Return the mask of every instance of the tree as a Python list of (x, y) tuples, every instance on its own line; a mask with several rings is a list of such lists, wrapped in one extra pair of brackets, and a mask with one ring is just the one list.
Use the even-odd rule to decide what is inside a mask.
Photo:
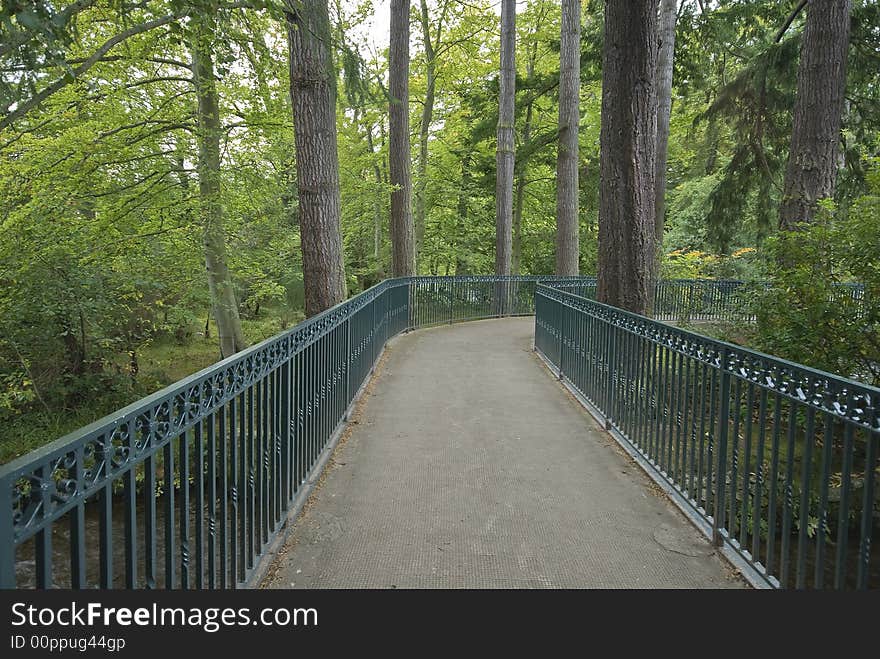
[(234, 287), (227, 263), (226, 244), (221, 193), (221, 171), (220, 142), (222, 132), (212, 53), (214, 37), (211, 27), (214, 17), (209, 15), (198, 15), (194, 21), (196, 28), (191, 47), (193, 69), (197, 100), (198, 142), (199, 207), (204, 234), (204, 257), (214, 316), (217, 326), (222, 357), (227, 357), (246, 347)]
[(799, 222), (812, 222), (817, 209), (818, 200), (833, 197), (839, 164), (841, 117), (845, 91), (847, 54), (849, 39), (851, 0), (815, 1), (808, 3), (806, 24), (801, 46), (790, 150), (784, 180), (779, 220), (780, 229), (791, 230)]
[(660, 0), (659, 29), (659, 46), (656, 70), (657, 102), (657, 134), (655, 180), (655, 228), (654, 233), (656, 248), (654, 267), (654, 280), (659, 276), (659, 269), (662, 252), (665, 218), (665, 203), (667, 176), (666, 172), (672, 97), (673, 69), (675, 46), (675, 34), (678, 5), (678, 0)]
[(579, 164), (578, 160), (580, 101), (580, 19), (581, 7), (580, 0), (562, 0), (559, 105), (556, 208), (557, 216), (556, 251), (556, 275), (577, 275), (579, 271), (579, 189), (578, 182)]
[(340, 200), (335, 107), (336, 95), (336, 75), (331, 58), (330, 25), (326, 0), (304, 0), (287, 5), (288, 42), (290, 61), (290, 92), (293, 114), (297, 164), (297, 184), (306, 314), (311, 316), (342, 301), (345, 296), (345, 281), (340, 228)]
[(515, 0), (502, 0), (501, 17), (500, 67), (499, 90), (499, 111), (497, 127), (496, 170), (496, 246), (495, 275), (509, 275), (511, 271), (513, 197), (513, 181), (515, 162), (514, 132), (515, 128), (515, 19), (516, 5)]
[(392, 188), (391, 201), (392, 270), (395, 277), (411, 276), (415, 271), (414, 238), (413, 233), (411, 164), (409, 122), (409, 37), (410, 33), (409, 16), (410, 0), (390, 0), (389, 79), (390, 106), (389, 111), (389, 171)]
[(656, 109), (655, 70), (657, 54), (657, 3), (651, 0), (633, 0), (627, 3), (606, 0), (603, 57), (602, 107), (600, 145), (599, 241), (597, 294), (599, 301), (638, 313), (648, 312), (651, 302), (654, 248)]

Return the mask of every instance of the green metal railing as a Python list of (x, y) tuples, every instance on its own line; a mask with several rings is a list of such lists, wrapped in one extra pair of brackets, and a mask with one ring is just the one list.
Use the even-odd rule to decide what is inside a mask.
[(697, 524), (756, 582), (777, 587), (864, 588), (880, 586), (880, 557), (870, 549), (878, 539), (878, 453), (880, 449), (879, 389), (709, 338), (587, 299), (554, 284), (537, 286), (535, 346), (577, 396), (657, 479)]
[(871, 559), (877, 454), (877, 390), (714, 341), (538, 284), (540, 280), (590, 296), (595, 279), (577, 278), (465, 276), (391, 279), (290, 329), (0, 468), (0, 587), (231, 588), (255, 582), (322, 469), (352, 407), (388, 341), (401, 331), (438, 324), (510, 315), (536, 315), (536, 345), (584, 398), (606, 415), (613, 431), (624, 435), (711, 527), (713, 534), (770, 584), (807, 584), (808, 548), (817, 555), (813, 585), (862, 586), (876, 583), (876, 559)]
[(278, 336), (250, 348), (0, 468), (0, 587), (230, 588), (253, 581), (263, 558), (318, 473), (360, 390), (368, 378), (388, 339), (407, 329), (448, 322), (533, 312), (536, 277), (417, 277), (388, 280)]
[[(755, 318), (752, 304), (757, 294), (771, 284), (765, 281), (690, 279), (665, 279), (657, 282), (655, 287), (654, 306), (652, 315), (654, 319), (685, 324), (695, 322), (752, 322)], [(861, 317), (865, 307), (865, 289), (862, 283), (838, 283), (833, 288), (830, 301), (852, 307), (854, 317)], [(582, 278), (554, 286), (589, 299), (597, 299), (597, 287), (595, 278)]]
[(248, 583), (271, 541), (286, 523), (288, 511), (321, 467), (321, 459), (388, 339), (410, 326), (410, 281), (391, 279), (281, 334), (250, 348), (0, 468), (0, 587), (225, 588)]

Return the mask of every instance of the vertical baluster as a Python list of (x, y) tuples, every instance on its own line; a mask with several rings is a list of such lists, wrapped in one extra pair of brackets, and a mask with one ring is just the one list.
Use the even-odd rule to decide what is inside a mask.
[[(126, 589), (134, 589), (138, 587), (137, 530), (136, 472), (134, 466), (129, 466), (123, 474), (124, 521), (125, 585)], [(134, 423), (128, 421), (124, 435), (129, 455), (133, 457), (136, 443)]]
[(768, 502), (768, 532), (765, 563), (768, 574), (773, 574), (774, 570), (777, 504), (779, 480), (779, 472), (782, 410), (782, 395), (777, 391), (774, 395), (774, 411), (773, 432), (771, 440), (771, 461)]
[[(109, 480), (99, 491), (98, 500), (99, 526), (99, 588), (104, 589), (111, 589), (114, 585), (113, 512), (113, 482)], [(110, 455), (105, 455), (106, 463), (104, 476), (109, 478), (110, 466)]]
[(205, 536), (204, 532), (205, 522), (205, 463), (206, 459), (203, 432), (203, 422), (199, 420), (194, 427), (193, 431), (194, 447), (193, 452), (196, 472), (195, 477), (195, 514), (194, 525), (195, 535), (194, 539), (195, 547), (195, 588), (204, 589), (205, 559)]
[[(78, 503), (69, 511), (70, 569), (71, 589), (82, 589), (86, 587), (86, 550), (85, 511), (84, 498), (78, 497)], [(83, 492), (85, 486), (83, 473), (84, 469), (84, 451), (82, 446), (75, 448), (73, 469), (73, 473), (69, 474), (77, 484), (77, 493)]]
[(790, 562), (790, 553), (791, 530), (793, 514), (793, 481), (795, 461), (794, 456), (797, 425), (797, 408), (795, 403), (791, 402), (789, 407), (785, 479), (784, 492), (783, 521), (781, 536), (781, 583), (784, 588), (789, 586)]
[(728, 529), (731, 539), (737, 539), (738, 512), (737, 507), (737, 494), (739, 470), (739, 437), (741, 418), (741, 387), (742, 381), (740, 377), (733, 377), (734, 382), (733, 405), (733, 423), (728, 442), (730, 449), (730, 489), (728, 519)]
[(806, 413), (806, 424), (801, 461), (801, 493), (798, 520), (799, 524), (796, 575), (796, 588), (801, 589), (806, 588), (806, 578), (807, 568), (806, 561), (808, 530), (810, 522), (810, 498), (812, 462), (812, 449), (815, 439), (815, 411), (814, 407), (808, 407)]
[[(860, 536), (856, 587), (861, 590), (868, 588), (871, 545), (873, 530), (874, 494), (878, 453), (880, 442), (880, 433), (872, 432), (867, 437), (867, 442), (865, 464), (865, 479), (861, 520), (860, 527)], [(868, 407), (867, 412), (868, 423), (871, 423), (872, 417), (876, 420), (876, 410)], [(876, 428), (876, 421), (870, 425)]]
[(180, 508), (179, 515), (180, 553), (180, 589), (189, 589), (190, 538), (189, 534), (190, 512), (190, 488), (189, 451), (190, 447), (189, 438), (189, 431), (184, 431), (181, 435), (179, 441), (179, 456), (180, 488), (179, 504)]
[(849, 516), (852, 487), (851, 476), (852, 476), (853, 458), (854, 426), (847, 422), (844, 428), (843, 461), (841, 473), (841, 490), (838, 516), (837, 547), (835, 563), (835, 574), (834, 589), (842, 589), (846, 587), (847, 562), (847, 549), (849, 530)]
[(225, 404), (218, 409), (219, 425), (219, 477), (220, 485), (219, 489), (220, 503), (219, 538), (219, 588), (223, 589), (227, 588), (227, 572), (229, 560), (228, 543), (229, 504), (228, 494), (229, 484), (228, 472), (229, 468), (228, 455), (228, 446), (230, 439), (227, 427), (227, 408)]
[(174, 491), (175, 487), (174, 476), (175, 467), (174, 462), (173, 441), (168, 441), (164, 447), (163, 452), (164, 484), (164, 501), (165, 505), (164, 516), (164, 527), (165, 588), (170, 590), (175, 587), (176, 571), (174, 546), (175, 542), (174, 535)]
[(217, 502), (216, 453), (216, 423), (214, 414), (208, 414), (205, 423), (207, 434), (207, 513), (208, 517), (207, 524), (207, 539), (208, 543), (207, 550), (207, 587), (213, 590), (216, 586), (217, 532), (217, 521), (216, 506)]
[[(814, 577), (814, 587), (821, 590), (824, 586), (825, 566), (826, 561), (825, 554), (825, 545), (826, 535), (829, 531), (828, 511), (829, 483), (833, 454), (833, 435), (834, 421), (832, 415), (823, 412), (822, 418), (824, 426), (821, 470), (820, 497), (818, 515), (818, 526), (816, 534), (816, 555)], [(825, 407), (830, 410), (830, 405)]]
[(239, 421), (239, 397), (233, 395), (230, 399), (229, 406), (230, 468), (230, 497), (231, 501), (229, 527), (229, 534), (230, 586), (235, 589), (241, 579), (239, 572), (239, 522), (240, 510), (239, 505), (241, 486), (240, 470), (239, 466), (240, 462), (241, 430), (243, 426)]
[[(156, 564), (157, 558), (156, 525), (156, 480), (155, 459), (154, 454), (149, 454), (144, 461), (144, 484), (143, 488), (144, 502), (144, 513), (145, 571), (145, 588), (150, 589), (156, 589)], [(146, 450), (152, 450), (151, 441), (147, 446)]]
[[(750, 529), (748, 518), (751, 499), (751, 469), (754, 401), (755, 390), (753, 381), (748, 381), (746, 393), (746, 423), (744, 453), (744, 463), (742, 471), (742, 495), (740, 527), (741, 538), (740, 543), (743, 549), (748, 549), (748, 536)], [(756, 556), (752, 555), (753, 560), (756, 560)], [(757, 509), (758, 514), (761, 509)], [(756, 514), (753, 509), (752, 514)]]
[(763, 490), (765, 478), (764, 465), (767, 422), (767, 413), (768, 393), (766, 387), (768, 376), (766, 369), (762, 374), (761, 386), (759, 398), (758, 433), (758, 445), (756, 453), (756, 470), (755, 489), (752, 506), (752, 548), (751, 553), (754, 560), (760, 560), (761, 529)]

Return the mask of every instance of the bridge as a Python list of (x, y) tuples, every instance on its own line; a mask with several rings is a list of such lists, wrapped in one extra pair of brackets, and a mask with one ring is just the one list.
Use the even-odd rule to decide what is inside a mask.
[[(0, 468), (0, 586), (7, 588), (454, 587), (719, 587), (872, 588), (880, 582), (877, 552), (878, 390), (598, 303), (594, 280), (527, 277), (413, 277), (386, 281), (340, 305), (22, 458)], [(656, 316), (669, 321), (688, 315), (735, 317), (737, 283), (660, 283)]]

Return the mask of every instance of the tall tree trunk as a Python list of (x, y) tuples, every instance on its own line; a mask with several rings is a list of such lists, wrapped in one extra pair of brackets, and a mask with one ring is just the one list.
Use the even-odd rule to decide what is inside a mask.
[(660, 0), (659, 31), (659, 44), (656, 74), (657, 96), (657, 135), (655, 181), (655, 255), (653, 278), (655, 282), (659, 277), (665, 221), (665, 200), (667, 180), (666, 175), (668, 144), (672, 100), (671, 95), (672, 91), (675, 36), (675, 32), (678, 8), (678, 0)]
[[(522, 243), (522, 217), (524, 202), (524, 195), (526, 182), (525, 177), (524, 167), (520, 167), (518, 172), (515, 185), (513, 218), (512, 221), (512, 241), (511, 264), (511, 274), (516, 275), (521, 275)], [(528, 109), (531, 110), (531, 103)]]
[(428, 143), (434, 108), (436, 85), (436, 47), (439, 43), (441, 24), (438, 28), (437, 44), (432, 38), (430, 28), (428, 9), (426, 0), (420, 0), (420, 21), (424, 44), (426, 67), (426, 90), (420, 126), (419, 141), (419, 151), (417, 165), (414, 205), (415, 240), (415, 253), (417, 261), (421, 251), (421, 246), (424, 238), (427, 208), (426, 201), (428, 151)]
[(384, 187), (382, 174), (380, 166), (375, 157), (375, 150), (372, 135), (372, 126), (367, 125), (366, 130), (369, 151), (372, 155), (372, 159), (373, 163), (372, 167), (376, 185), (376, 191), (373, 202), (374, 218), (374, 244), (373, 255), (376, 262), (376, 275), (379, 281), (385, 278), (385, 270), (381, 256), (382, 234), (382, 191)]
[(340, 232), (340, 198), (335, 107), (336, 97), (336, 77), (331, 58), (330, 25), (326, 0), (298, 0), (287, 4), (288, 43), (290, 56), (290, 90), (293, 112), (297, 168), (297, 182), (306, 312), (307, 316), (312, 316), (342, 301), (346, 294), (342, 242)]
[[(199, 206), (203, 229), (203, 239), (206, 270), (213, 311), (219, 336), (221, 357), (227, 357), (246, 347), (241, 325), (236, 297), (227, 261), (223, 211), (221, 196), (220, 142), (221, 136), (218, 95), (216, 90), (214, 66), (211, 49), (212, 35), (208, 25), (200, 25), (191, 48), (194, 79), (198, 102), (197, 113), (198, 172), (199, 180)], [(199, 19), (207, 23), (209, 18)]]
[(646, 313), (652, 298), (651, 275), (654, 256), (655, 196), (656, 95), (654, 81), (657, 52), (657, 0), (632, 0), (625, 2), (606, 0), (605, 11), (600, 149), (598, 287), (597, 294), (599, 301), (639, 313)]
[(579, 173), (578, 160), (580, 73), (580, 40), (581, 6), (580, 0), (562, 0), (558, 136), (556, 212), (557, 216), (556, 251), (556, 275), (577, 275), (579, 271), (579, 193), (578, 179)]
[(845, 86), (847, 52), (849, 40), (851, 0), (814, 0), (808, 3), (806, 23), (801, 46), (791, 144), (784, 182), (779, 222), (780, 229), (792, 230), (798, 222), (813, 222), (819, 200), (833, 196), (836, 182), (841, 121)]
[[(516, 180), (515, 184), (512, 239), (511, 274), (516, 275), (521, 275), (522, 247), (522, 223), (525, 187), (527, 183), (528, 165), (529, 157), (518, 159), (515, 165)], [(532, 128), (534, 97), (531, 97), (526, 106), (525, 118), (522, 135), (522, 145), (528, 145), (531, 139), (531, 132)], [(537, 55), (537, 49), (538, 43), (536, 38), (531, 45), (526, 66), (526, 74), (529, 81), (533, 78)]]
[(389, 162), (391, 191), (391, 218), (392, 270), (395, 277), (414, 275), (415, 269), (412, 205), (411, 159), (410, 148), (409, 115), (409, 39), (410, 31), (409, 16), (410, 0), (390, 0), (389, 84), (390, 103), (389, 116)]
[(513, 180), (515, 161), (514, 131), (515, 127), (515, 15), (516, 7), (515, 0), (502, 0), (501, 15), (500, 72), (499, 116), (497, 128), (496, 179), (496, 248), (495, 275), (509, 275), (511, 271), (513, 197)]
[(461, 257), (460, 246), (462, 241), (459, 232), (459, 227), (467, 227), (468, 223), (469, 206), (471, 190), (471, 155), (469, 151), (463, 155), (461, 162), (461, 179), (458, 196), (458, 212), (456, 218), (454, 237), (453, 251), (455, 255), (455, 275), (462, 275), (470, 274), (469, 263)]

